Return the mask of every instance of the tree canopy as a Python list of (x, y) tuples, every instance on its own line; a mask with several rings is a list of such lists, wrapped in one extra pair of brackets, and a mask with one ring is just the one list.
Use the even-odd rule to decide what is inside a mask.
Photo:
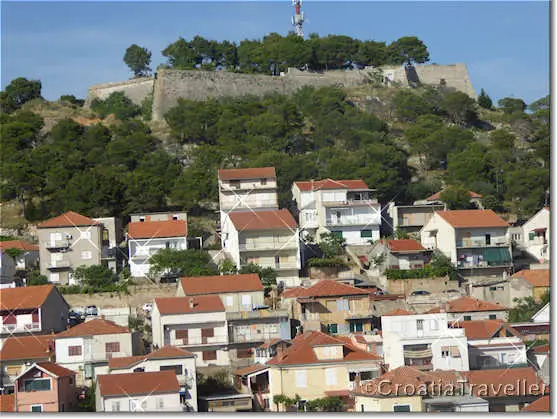
[(127, 48), (124, 56), (123, 60), (133, 73), (135, 77), (143, 77), (149, 75), (151, 70), (149, 66), (151, 61), (151, 52), (147, 48), (141, 47), (136, 44), (132, 44), (131, 46)]

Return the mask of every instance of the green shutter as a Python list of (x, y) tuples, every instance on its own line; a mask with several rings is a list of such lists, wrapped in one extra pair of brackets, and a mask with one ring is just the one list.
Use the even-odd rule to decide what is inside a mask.
[(360, 235), (361, 233), (361, 238), (371, 238), (372, 236), (372, 230), (361, 230)]
[(534, 233), (533, 231), (529, 233), (529, 240), (531, 241), (535, 239), (535, 231)]
[(327, 327), (329, 335), (330, 334), (336, 334), (338, 331), (338, 325), (336, 324), (329, 324)]
[(343, 237), (342, 232), (343, 231), (331, 231), (330, 233), (334, 236), (341, 238)]
[(394, 406), (393, 407), (393, 411), (396, 412), (411, 412), (411, 410), (410, 405), (396, 405)]

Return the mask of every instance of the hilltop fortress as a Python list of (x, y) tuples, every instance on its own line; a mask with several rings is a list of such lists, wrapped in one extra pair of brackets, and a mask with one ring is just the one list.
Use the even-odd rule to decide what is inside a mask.
[(176, 105), (178, 98), (203, 101), (209, 98), (231, 96), (256, 95), (260, 96), (269, 93), (291, 94), (303, 86), (321, 87), (335, 85), (343, 87), (353, 87), (373, 83), (381, 83), (387, 86), (409, 87), (418, 83), (437, 86), (441, 85), (459, 90), (476, 99), (476, 94), (470, 80), (465, 63), (448, 65), (418, 65), (410, 67), (398, 66), (384, 66), (379, 69), (367, 68), (360, 70), (336, 70), (319, 73), (290, 68), (279, 76), (273, 76), (258, 74), (246, 74), (221, 71), (207, 71), (162, 69), (153, 77), (132, 79), (122, 82), (94, 85), (89, 88), (86, 106), (95, 98), (104, 99), (114, 92), (123, 91), (134, 103), (139, 104), (149, 95), (153, 93), (152, 120), (163, 120), (166, 112)]

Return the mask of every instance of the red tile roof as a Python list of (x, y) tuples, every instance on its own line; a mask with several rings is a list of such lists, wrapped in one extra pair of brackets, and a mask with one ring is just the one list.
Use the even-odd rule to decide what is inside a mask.
[(170, 345), (166, 345), (159, 349), (146, 355), (123, 357), (114, 357), (109, 360), (109, 369), (125, 369), (137, 364), (140, 362), (153, 359), (164, 359), (187, 358), (194, 357), (195, 355), (188, 351)]
[(491, 210), (451, 210), (449, 211), (436, 211), (442, 218), (455, 228), (471, 228), (494, 227), (507, 227), (510, 225)]
[(239, 369), (234, 372), (234, 375), (239, 376), (243, 376), (268, 369), (269, 368), (265, 365), (261, 365), (263, 364), (256, 363), (256, 364)]
[(86, 226), (99, 225), (100, 223), (92, 219), (72, 211), (70, 211), (65, 213), (51, 219), (47, 220), (42, 223), (38, 225), (38, 228), (44, 228), (67, 227), (77, 227)]
[(427, 391), (430, 394), (438, 392), (443, 388), (459, 388), (459, 373), (453, 370), (448, 370), (444, 371), (440, 370), (428, 372), (423, 371), (407, 366), (403, 366), (392, 370), (368, 382), (361, 385), (360, 388), (355, 390), (355, 394), (361, 394), (373, 397), (392, 397), (409, 396), (423, 393)]
[(15, 393), (10, 394), (0, 395), (0, 412), (15, 412)]
[(524, 269), (511, 276), (514, 278), (521, 278), (530, 283), (534, 287), (550, 287), (550, 270), (528, 270)]
[(51, 334), (49, 335), (24, 335), (15, 337), (9, 337), (5, 340), (1, 350), (0, 351), (0, 359), (4, 361), (15, 361), (19, 360), (23, 361), (30, 360), (35, 360), (39, 361), (43, 360), (47, 360), (55, 353), (48, 350), (50, 346), (54, 351), (55, 335)]
[(532, 349), (534, 353), (539, 354), (548, 354), (550, 351), (550, 345), (548, 344), (544, 344), (546, 345), (541, 345), (537, 346)]
[[(350, 338), (343, 339), (330, 336), (318, 331), (313, 331), (298, 335), (292, 340), (292, 344), (282, 354), (278, 354), (268, 362), (267, 365), (275, 365), (284, 366), (304, 364), (324, 364), (339, 363), (355, 361), (381, 361), (381, 357), (359, 349), (351, 344)], [(321, 346), (324, 345), (343, 345), (343, 359), (333, 359), (319, 360), (316, 355), (314, 350), (314, 346)]]
[(118, 325), (111, 321), (100, 318), (97, 318), (72, 327), (58, 334), (57, 338), (100, 335), (115, 334), (130, 333), (128, 328)]
[[(442, 193), (444, 191), (440, 191), (426, 198), (426, 201), (439, 201)], [(476, 198), (480, 198), (480, 200), (483, 196), (480, 194), (476, 193), (472, 191), (468, 191), (468, 194), (471, 199)]]
[(0, 310), (32, 309), (41, 307), (49, 295), (56, 288), (52, 285), (36, 285), (36, 286), (9, 288), (0, 289)]
[(409, 239), (401, 239), (399, 240), (388, 240), (388, 245), (392, 252), (396, 252), (419, 251), (426, 251), (421, 244), (415, 240)]
[(360, 295), (368, 296), (370, 292), (332, 280), (321, 280), (314, 285), (308, 288), (304, 289), (298, 294), (298, 298), (313, 298), (335, 296)]
[(210, 312), (221, 312), (225, 311), (224, 305), (218, 295), (200, 295), (196, 296), (160, 298), (155, 298), (154, 301), (160, 313), (165, 315)]
[(25, 251), (39, 251), (39, 246), (20, 240), (9, 240), (11, 241), (6, 241), (0, 242), (0, 249), (3, 250), (13, 248)]
[(105, 397), (110, 396), (148, 395), (155, 394), (178, 393), (180, 388), (176, 375), (174, 371), (160, 371), (156, 372), (145, 372), (103, 375), (96, 376), (101, 396)]
[(295, 183), (298, 187), (300, 191), (314, 191), (322, 189), (359, 189), (357, 190), (365, 189), (365, 190), (369, 189), (367, 185), (364, 181), (360, 180), (335, 180), (328, 178), (327, 179), (315, 181), (299, 181)]
[(187, 237), (187, 225), (185, 220), (168, 220), (166, 221), (131, 222), (128, 226), (128, 238), (133, 239), (161, 238), (174, 237)]
[(40, 362), (36, 365), (43, 369), (58, 377), (63, 377), (76, 375), (76, 372), (74, 371), (61, 366), (53, 362)]
[(540, 378), (536, 374), (533, 368), (528, 367), (522, 368), (491, 369), (483, 370), (478, 370), (463, 372), (461, 374), (466, 377), (471, 388), (472, 395), (483, 398), (522, 396), (527, 395), (542, 395), (546, 393), (548, 389)]
[[(256, 230), (281, 229), (293, 230), (297, 228), (297, 224), (290, 212), (286, 209), (279, 210), (257, 211), (236, 212), (232, 212), (228, 214), (237, 231)], [(297, 241), (297, 238), (292, 239)]]
[(390, 311), (385, 314), (382, 315), (384, 316), (401, 316), (412, 315), (417, 314), (407, 310), (401, 309), (395, 309), (391, 311)]
[[(466, 296), (464, 296), (457, 299), (449, 301), (445, 304), (449, 307), (445, 310), (449, 313), (481, 312), (488, 311), (507, 311), (506, 307), (498, 303), (493, 303)], [(438, 307), (426, 312), (427, 313), (438, 313), (445, 309), (444, 307)]]
[(220, 180), (230, 180), (251, 179), (272, 178), (276, 178), (275, 167), (265, 167), (263, 168), (255, 168), (233, 169), (218, 169), (218, 176)]
[(551, 396), (547, 395), (539, 398), (522, 409), (521, 408), (521, 412), (525, 411), (526, 412), (550, 412), (550, 397)]
[(468, 339), (489, 339), (493, 337), (498, 330), (502, 328), (506, 330), (510, 335), (520, 337), (519, 333), (501, 319), (492, 319), (490, 320), (483, 320), (461, 321), (453, 325), (453, 327), (464, 329), (465, 334)]
[(240, 274), (236, 275), (209, 276), (193, 277), (187, 277), (181, 278), (180, 283), (185, 295), (200, 295), (226, 293), (230, 293), (246, 291), (263, 291), (264, 289), (258, 274)]
[(301, 286), (297, 287), (284, 290), (282, 294), (282, 298), (295, 298), (299, 296), (306, 288)]

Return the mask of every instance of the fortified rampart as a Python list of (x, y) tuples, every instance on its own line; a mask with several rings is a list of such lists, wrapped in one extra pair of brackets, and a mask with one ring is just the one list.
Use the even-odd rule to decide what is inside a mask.
[[(86, 106), (96, 97), (103, 99), (115, 91), (122, 91), (137, 105), (148, 95), (153, 92), (153, 120), (162, 120), (166, 112), (174, 106), (179, 98), (202, 101), (211, 98), (250, 95), (262, 96), (269, 93), (291, 94), (304, 86), (321, 87), (335, 85), (346, 87), (353, 87), (369, 83), (374, 80), (373, 69), (367, 68), (362, 70), (337, 70), (320, 73), (316, 72), (308, 72), (292, 69), (280, 76), (273, 76), (258, 74), (245, 74), (220, 71), (175, 70), (169, 69), (160, 70), (154, 78), (135, 79), (125, 82), (96, 85), (90, 88)], [(445, 85), (456, 89), (476, 98), (465, 64), (455, 64), (453, 65), (417, 65), (412, 77), (403, 66), (381, 68), (381, 74), (385, 85), (398, 84), (402, 86), (410, 86), (416, 77), (421, 83), (431, 85)]]

